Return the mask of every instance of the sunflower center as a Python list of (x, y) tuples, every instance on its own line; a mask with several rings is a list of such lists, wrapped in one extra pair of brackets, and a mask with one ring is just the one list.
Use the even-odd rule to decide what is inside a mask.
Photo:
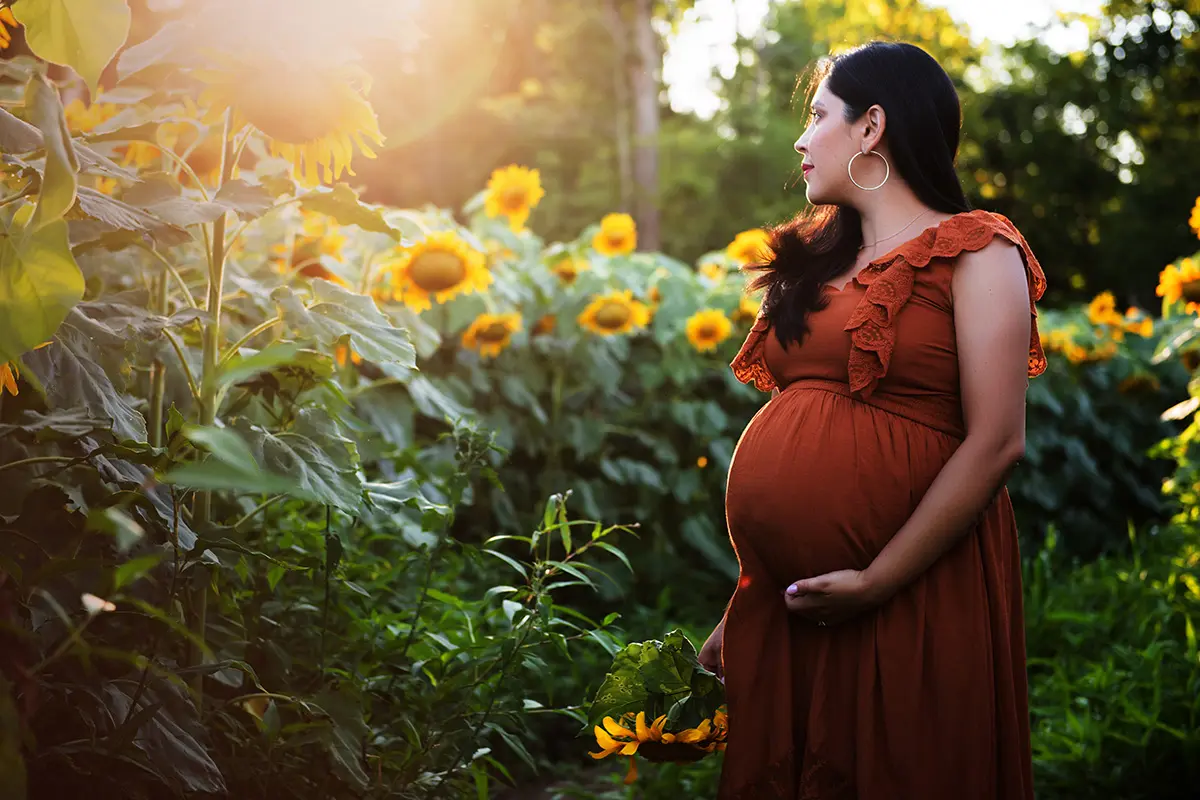
[(622, 303), (608, 302), (596, 312), (595, 319), (599, 326), (606, 329), (615, 330), (626, 324), (631, 319), (631, 311), (628, 306)]
[(514, 212), (522, 210), (528, 205), (528, 194), (523, 187), (509, 187), (502, 192), (500, 196), (500, 202), (505, 211), (510, 212)]
[(494, 322), (483, 328), (477, 332), (477, 338), (487, 342), (498, 342), (502, 341), (508, 336), (509, 332), (508, 328), (504, 323), (498, 322)]
[(706, 323), (698, 327), (697, 332), (698, 337), (704, 339), (715, 339), (717, 336), (717, 331), (714, 325)]
[(1181, 285), (1181, 291), (1183, 299), (1188, 302), (1200, 302), (1200, 280), (1195, 280), (1186, 282)]
[(351, 90), (317, 71), (306, 74), (280, 74), (274, 71), (262, 70), (240, 83), (236, 90), (236, 108), (252, 124), (267, 136), (281, 142), (297, 144), (320, 139), (334, 132), (342, 117), (344, 92)]
[(569, 284), (574, 282), (578, 275), (578, 270), (572, 265), (567, 264), (558, 267), (556, 271), (559, 278), (564, 282)]
[(466, 266), (460, 258), (452, 253), (437, 251), (432, 251), (420, 255), (411, 265), (409, 270), (412, 281), (421, 289), (428, 292), (444, 291), (461, 283), (466, 278)]

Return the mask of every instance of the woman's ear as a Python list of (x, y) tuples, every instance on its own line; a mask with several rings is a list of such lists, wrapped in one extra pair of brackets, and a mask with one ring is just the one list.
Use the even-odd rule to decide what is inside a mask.
[(862, 118), (864, 124), (862, 146), (865, 153), (880, 147), (886, 126), (886, 113), (880, 105), (876, 104), (869, 108)]

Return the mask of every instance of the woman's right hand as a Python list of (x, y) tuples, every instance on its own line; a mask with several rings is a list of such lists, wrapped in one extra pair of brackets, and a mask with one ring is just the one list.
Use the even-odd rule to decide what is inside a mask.
[(698, 654), (698, 660), (703, 667), (723, 679), (724, 675), (721, 666), (721, 654), (725, 622), (724, 617), (708, 638)]

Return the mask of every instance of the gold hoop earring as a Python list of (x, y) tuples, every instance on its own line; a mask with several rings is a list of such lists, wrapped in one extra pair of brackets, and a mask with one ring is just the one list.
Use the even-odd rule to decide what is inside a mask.
[(880, 189), (886, 183), (890, 176), (890, 164), (886, 158), (882, 154), (875, 151), (867, 151), (871, 154), (881, 158), (885, 165), (885, 177), (876, 187), (865, 187), (858, 183), (854, 178), (852, 172), (852, 166), (855, 159), (864, 154), (863, 152), (856, 153), (849, 161), (847, 168), (850, 179), (855, 186), (865, 191), (874, 191)]

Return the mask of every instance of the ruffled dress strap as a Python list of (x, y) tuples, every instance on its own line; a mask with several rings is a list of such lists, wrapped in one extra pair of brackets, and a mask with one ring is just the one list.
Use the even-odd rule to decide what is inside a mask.
[(1043, 296), (1046, 286), (1044, 272), (1024, 238), (1012, 223), (1002, 215), (982, 210), (975, 210), (951, 217), (865, 267), (855, 278), (867, 288), (862, 299), (850, 316), (844, 329), (851, 333), (851, 351), (849, 359), (849, 383), (851, 391), (862, 397), (871, 395), (888, 372), (896, 334), (894, 324), (898, 313), (912, 296), (916, 279), (916, 270), (927, 267), (933, 259), (952, 259), (963, 253), (983, 250), (997, 235), (1017, 246), (1022, 253), (1029, 289), (1031, 321), (1031, 334), (1028, 352), (1028, 376), (1042, 375), (1047, 365), (1038, 330), (1036, 301)]
[(760, 310), (739, 352), (730, 365), (735, 377), (742, 383), (751, 384), (760, 391), (769, 392), (777, 388), (777, 383), (766, 364), (765, 353), (766, 336), (769, 324), (764, 305)]

